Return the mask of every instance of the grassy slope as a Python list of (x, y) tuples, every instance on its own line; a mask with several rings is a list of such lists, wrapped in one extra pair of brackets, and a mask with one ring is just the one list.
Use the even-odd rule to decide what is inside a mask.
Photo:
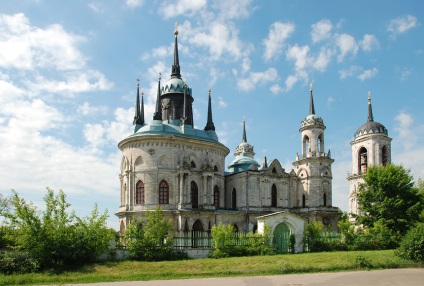
[(298, 255), (283, 255), (218, 259), (207, 259), (165, 262), (139, 262), (131, 261), (99, 263), (76, 270), (64, 272), (58, 274), (47, 272), (34, 274), (12, 275), (5, 276), (0, 274), (0, 285), (49, 284), (88, 283), (112, 281), (125, 281), (171, 279), (230, 276), (273, 275), (278, 274), (335, 271), (352, 270), (363, 268), (373, 269), (392, 268), (420, 267), (420, 265), (409, 261), (402, 260), (394, 255), (393, 251), (363, 251), (297, 254)]

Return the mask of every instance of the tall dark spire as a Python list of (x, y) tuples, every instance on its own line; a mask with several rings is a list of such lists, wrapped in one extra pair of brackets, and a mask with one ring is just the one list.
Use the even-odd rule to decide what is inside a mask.
[(174, 78), (181, 78), (179, 61), (178, 50), (178, 40), (177, 42), (178, 31), (177, 26), (178, 28), (178, 22), (176, 22), (175, 27), (174, 33), (175, 37), (174, 50), (174, 61), (173, 61), (171, 77)]
[(144, 113), (144, 91), (142, 90), (141, 104), (140, 109), (140, 123), (138, 124), (143, 125), (145, 124)]
[(310, 100), (309, 115), (315, 115), (315, 111), (313, 98), (313, 94), (312, 83), (310, 85)]
[(366, 121), (371, 122), (375, 121), (373, 119), (372, 107), (371, 100), (371, 96), (369, 91), (368, 94), (368, 120)]
[(186, 108), (187, 103), (186, 99), (187, 93), (187, 86), (185, 82), (184, 83), (183, 87), (184, 89), (183, 107), (183, 114), (181, 120), (181, 125), (185, 125), (187, 118), (187, 112), (186, 110), (187, 106)]
[(156, 103), (155, 114), (154, 112), (153, 120), (162, 120), (162, 115), (161, 98), (161, 91), (160, 87), (161, 73), (159, 73), (158, 83), (158, 87)]
[(139, 79), (137, 79), (137, 92), (136, 101), (135, 114), (133, 122), (133, 125), (137, 124), (141, 125), (140, 122), (140, 104), (139, 87)]
[(209, 131), (210, 130), (215, 131), (215, 128), (212, 117), (211, 97), (211, 90), (209, 87), (209, 93), (208, 108), (207, 123), (204, 129), (205, 131)]
[(243, 119), (243, 131), (242, 142), (247, 142), (246, 132), (245, 125), (245, 119)]

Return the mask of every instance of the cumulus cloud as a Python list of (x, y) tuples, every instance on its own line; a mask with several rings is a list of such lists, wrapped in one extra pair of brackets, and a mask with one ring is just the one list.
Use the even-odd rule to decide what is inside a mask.
[(323, 40), (330, 38), (333, 26), (330, 20), (324, 19), (316, 23), (311, 26), (312, 30), (311, 33), (312, 43), (316, 43)]
[(353, 65), (354, 66), (347, 67), (349, 68), (342, 69), (339, 71), (339, 75), (341, 79), (346, 79), (346, 78), (354, 76), (359, 73), (362, 69), (361, 67)]
[(11, 15), (0, 14), (0, 51), (0, 67), (9, 69), (12, 68), (26, 70), (31, 70), (37, 68), (53, 68), (59, 70), (75, 70), (84, 67), (86, 61), (78, 49), (77, 45), (85, 39), (83, 37), (66, 32), (61, 25), (57, 24), (50, 25), (45, 30), (31, 25), (29, 19), (22, 13)]
[(337, 58), (339, 62), (343, 61), (344, 57), (349, 54), (351, 54), (354, 56), (356, 55), (359, 48), (358, 45), (355, 40), (351, 35), (346, 34), (337, 35), (336, 44), (338, 48), (340, 51), (340, 53)]
[(143, 5), (144, 5), (145, 0), (126, 0), (125, 2), (128, 7), (132, 8), (139, 7)]
[(252, 8), (251, 6), (252, 0), (242, 0), (234, 1), (222, 0), (218, 0), (212, 5), (218, 10), (218, 14), (220, 18), (225, 19), (233, 19), (244, 18), (248, 17), (251, 13), (252, 12)]
[(313, 64), (314, 69), (320, 71), (325, 71), (331, 60), (333, 56), (333, 51), (330, 49), (326, 48), (322, 48), (319, 54), (316, 58)]
[(238, 88), (243, 91), (250, 91), (254, 89), (258, 85), (262, 85), (266, 83), (274, 81), (278, 79), (278, 73), (276, 69), (274, 68), (270, 68), (263, 72), (251, 72), (247, 78), (240, 79), (237, 83)]
[(219, 60), (224, 54), (231, 58), (237, 60), (241, 57), (242, 53), (242, 45), (238, 37), (238, 31), (234, 25), (221, 23), (222, 22), (212, 22), (206, 29), (208, 30), (205, 32), (197, 32), (189, 39), (190, 43), (196, 46), (207, 48), (213, 60)]
[(207, 5), (207, 1), (205, 0), (199, 0), (195, 1), (189, 0), (177, 0), (175, 1), (166, 1), (162, 3), (159, 10), (163, 17), (167, 19), (168, 18), (177, 17), (175, 16), (183, 15), (187, 16), (192, 15), (202, 9)]
[(407, 15), (396, 18), (390, 21), (387, 27), (387, 31), (389, 32), (392, 37), (396, 37), (397, 35), (402, 34), (415, 27), (418, 25), (418, 21), (416, 17), (411, 15)]
[(265, 47), (264, 54), (264, 60), (268, 61), (275, 57), (279, 56), (283, 51), (283, 46), (285, 42), (291, 35), (295, 29), (295, 25), (292, 23), (286, 23), (276, 22), (271, 25), (269, 33), (267, 38), (262, 41)]
[(402, 144), (405, 150), (408, 150), (415, 146), (417, 141), (417, 135), (413, 129), (412, 128), (414, 121), (412, 115), (403, 111), (396, 115), (395, 120), (397, 122), (397, 126), (395, 127), (395, 131), (399, 134), (397, 138)]
[(228, 105), (224, 100), (222, 97), (218, 97), (218, 101), (219, 107), (224, 108), (226, 108)]
[(378, 70), (377, 68), (373, 68), (371, 69), (365, 70), (357, 77), (362, 81), (363, 81), (370, 78), (374, 77), (378, 72)]
[(375, 36), (374, 35), (366, 34), (365, 34), (363, 38), (359, 43), (359, 44), (363, 51), (367, 51), (368, 52), (374, 50), (374, 49), (379, 47), (379, 42)]
[(275, 84), (271, 86), (270, 89), (271, 93), (275, 95), (282, 93), (284, 91), (284, 87), (283, 89), (279, 84)]

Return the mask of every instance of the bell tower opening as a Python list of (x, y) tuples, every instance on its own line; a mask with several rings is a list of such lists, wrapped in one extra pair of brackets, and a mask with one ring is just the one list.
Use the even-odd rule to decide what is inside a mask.
[(358, 170), (359, 174), (365, 174), (367, 170), (368, 164), (368, 152), (366, 148), (365, 147), (361, 147), (358, 153)]
[(389, 157), (388, 150), (387, 146), (383, 146), (382, 151), (382, 165), (385, 166), (388, 164), (389, 164)]

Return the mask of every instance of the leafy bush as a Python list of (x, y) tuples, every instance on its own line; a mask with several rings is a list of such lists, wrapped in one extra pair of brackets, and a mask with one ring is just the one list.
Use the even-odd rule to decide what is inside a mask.
[(400, 244), (400, 247), (396, 250), (395, 254), (402, 258), (424, 263), (424, 223), (420, 223), (415, 227), (409, 230), (409, 231), (402, 240)]
[(146, 218), (145, 225), (143, 225), (143, 221), (140, 219), (133, 221), (126, 230), (124, 235), (127, 249), (130, 251), (130, 258), (136, 260), (154, 261), (169, 260), (175, 260), (188, 259), (188, 255), (182, 251), (175, 251), (173, 244), (173, 237), (167, 234), (172, 231), (172, 221), (166, 219), (161, 208), (157, 207), (152, 211), (146, 212)]
[(211, 230), (212, 234), (212, 246), (214, 250), (209, 256), (213, 258), (234, 257), (246, 256), (267, 255), (274, 254), (274, 250), (271, 244), (270, 227), (265, 224), (264, 234), (261, 234), (250, 232), (246, 234), (242, 233), (235, 233), (233, 227), (230, 223), (226, 226), (220, 222), (218, 226), (214, 225)]
[(100, 215), (96, 204), (91, 216), (82, 219), (76, 216), (74, 212), (68, 212), (67, 209), (71, 206), (66, 201), (66, 197), (61, 189), (56, 196), (53, 190), (47, 188), (47, 193), (44, 199), (46, 206), (45, 211), (40, 212), (32, 203), (28, 203), (14, 191), (12, 198), (12, 210), (6, 214), (6, 218), (10, 221), (11, 225), (14, 229), (13, 240), (16, 249), (23, 251), (28, 254), (31, 259), (38, 261), (41, 268), (51, 267), (55, 268), (69, 266), (78, 265), (93, 261), (101, 254), (107, 251), (110, 242), (111, 234), (110, 230), (106, 227), (107, 211)]
[(4, 252), (0, 252), (0, 273), (6, 274), (21, 273), (36, 272), (40, 267), (39, 261), (36, 260), (30, 256), (27, 252), (11, 251), (6, 251)]

